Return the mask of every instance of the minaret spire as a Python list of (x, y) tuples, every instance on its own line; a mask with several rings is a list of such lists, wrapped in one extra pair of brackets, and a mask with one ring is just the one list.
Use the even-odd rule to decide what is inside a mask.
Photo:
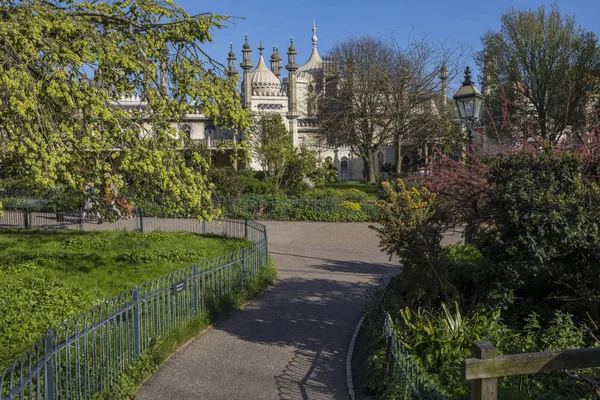
[(298, 115), (297, 106), (296, 70), (298, 70), (298, 66), (296, 63), (296, 50), (293, 44), (293, 37), (290, 40), (290, 46), (288, 49), (288, 63), (286, 66), (288, 73), (288, 111), (286, 114), (289, 124), (289, 132), (292, 137), (292, 142), (294, 146), (297, 146), (298, 141), (297, 122)]
[(271, 70), (275, 75), (279, 79), (281, 75), (281, 58), (279, 54), (277, 46), (273, 45), (273, 53), (271, 56), (270, 62), (271, 66)]
[(316, 48), (317, 42), (316, 30), (316, 25), (315, 20), (313, 20), (313, 24), (312, 31), (313, 32), (312, 39), (312, 44), (314, 48)]
[(446, 111), (447, 91), (447, 83), (446, 83), (448, 76), (448, 72), (445, 61), (442, 65), (440, 72), (440, 78), (442, 85), (442, 111)]
[(228, 66), (227, 73), (229, 76), (233, 76), (237, 74), (238, 72), (235, 65), (236, 61), (235, 53), (233, 51), (233, 46), (231, 42), (230, 44), (230, 51), (227, 58), (228, 62)]
[(243, 56), (243, 61), (240, 65), (243, 70), (243, 85), (242, 83), (244, 104), (245, 108), (251, 108), (251, 91), (250, 72), (253, 66), (251, 59), (251, 48), (248, 42), (248, 35), (246, 34), (242, 52)]

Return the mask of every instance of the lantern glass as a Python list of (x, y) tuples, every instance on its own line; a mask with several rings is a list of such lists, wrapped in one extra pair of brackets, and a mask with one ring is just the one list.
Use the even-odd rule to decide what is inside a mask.
[(465, 98), (461, 99), (457, 99), (456, 102), (459, 112), (461, 120), (462, 119), (469, 119), (473, 118), (473, 110), (474, 112), (473, 99), (471, 98)]
[(476, 96), (474, 99), (473, 118), (477, 120), (481, 120), (482, 113), (483, 109), (483, 98)]

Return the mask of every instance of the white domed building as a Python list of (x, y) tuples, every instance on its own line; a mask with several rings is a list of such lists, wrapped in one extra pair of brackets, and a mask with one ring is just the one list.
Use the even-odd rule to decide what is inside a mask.
[[(318, 151), (322, 159), (332, 162), (342, 179), (362, 179), (362, 160), (354, 155), (348, 147), (331, 148), (317, 138), (316, 112), (318, 95), (324, 90), (329, 79), (335, 78), (337, 67), (334, 60), (327, 57), (322, 58), (318, 55), (316, 29), (313, 22), (312, 35), (312, 51), (307, 61), (299, 67), (296, 62), (296, 51), (292, 40), (288, 49), (286, 70), (289, 72), (287, 77), (281, 79), (282, 59), (278, 48), (274, 47), (269, 60), (270, 68), (266, 64), (262, 42), (259, 47), (259, 60), (255, 69), (251, 58), (252, 52), (247, 36), (242, 51), (242, 94), (243, 106), (255, 113), (273, 112), (281, 115), (287, 126), (295, 146), (304, 146)], [(237, 74), (235, 53), (231, 50), (228, 57), (228, 73)], [(378, 155), (379, 166), (383, 166), (388, 152), (393, 157), (393, 149), (382, 149), (381, 155)], [(258, 165), (251, 163), (251, 167), (258, 169)]]

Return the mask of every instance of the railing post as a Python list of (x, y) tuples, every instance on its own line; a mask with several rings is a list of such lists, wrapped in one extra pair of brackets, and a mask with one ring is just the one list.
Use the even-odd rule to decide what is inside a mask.
[(193, 267), (192, 272), (192, 276), (194, 279), (195, 285), (194, 283), (193, 292), (193, 303), (194, 311), (197, 315), (199, 311), (199, 302), (200, 288), (199, 273), (199, 269), (197, 264), (194, 264)]
[(247, 241), (248, 239), (248, 221), (246, 218), (244, 221), (244, 237)]
[(44, 351), (45, 364), (44, 377), (44, 400), (54, 400), (54, 355), (53, 336), (50, 330), (49, 332), (46, 333)]
[[(497, 378), (489, 378), (485, 379), (479, 379), (471, 381), (471, 400), (497, 400)], [(495, 358), (498, 354), (497, 350), (491, 343), (484, 341), (476, 341), (472, 343), (471, 354), (472, 358), (481, 359), (488, 359)]]
[(133, 289), (132, 297), (133, 305), (132, 309), (133, 311), (133, 328), (132, 326), (133, 334), (133, 348), (134, 358), (137, 359), (140, 357), (141, 328), (140, 313), (140, 302), (139, 289), (136, 285)]
[(29, 228), (29, 213), (27, 209), (23, 210), (23, 217), (24, 227), (25, 229)]
[(138, 211), (139, 223), (140, 230), (143, 234), (144, 232), (143, 215), (143, 209), (141, 208), (140, 207)]
[(268, 257), (269, 257), (268, 252), (268, 237), (266, 227), (267, 226), (263, 225), (263, 230), (265, 243), (264, 248), (264, 262), (263, 266), (265, 266), (267, 265), (269, 260)]
[(207, 227), (207, 223), (206, 219), (203, 219), (203, 233), (206, 233)]
[(79, 218), (79, 230), (83, 231), (84, 229), (84, 209), (82, 208), (80, 209)]
[(243, 287), (246, 288), (247, 282), (247, 273), (246, 250), (244, 247), (241, 251), (242, 261), (243, 283)]

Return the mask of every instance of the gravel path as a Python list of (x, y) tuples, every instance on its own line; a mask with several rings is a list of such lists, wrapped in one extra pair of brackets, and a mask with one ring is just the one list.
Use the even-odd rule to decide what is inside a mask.
[(380, 277), (398, 273), (397, 263), (389, 262), (387, 256), (378, 250), (376, 234), (364, 223), (314, 223), (265, 221), (269, 238), (269, 250), (279, 269), (279, 280), (274, 287), (249, 304), (245, 309), (216, 324), (172, 357), (143, 386), (138, 394), (138, 399), (291, 399), (347, 399), (345, 360), (355, 325), (361, 316), (366, 290), (374, 286)]

